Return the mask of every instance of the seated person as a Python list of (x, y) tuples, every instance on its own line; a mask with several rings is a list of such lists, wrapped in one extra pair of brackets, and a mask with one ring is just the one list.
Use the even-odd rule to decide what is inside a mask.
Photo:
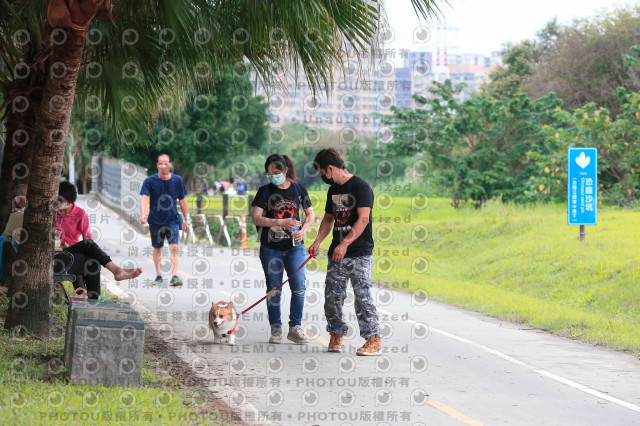
[(14, 188), (12, 200), (12, 209), (3, 233), (7, 237), (11, 237), (14, 231), (22, 227), (24, 211), (27, 203), (26, 199), (27, 191), (27, 184), (20, 184)]
[[(21, 234), (13, 232), (22, 228), (24, 210), (26, 206), (26, 194), (27, 184), (20, 184), (15, 187), (12, 196), (12, 209), (3, 233), (0, 236), (0, 280), (6, 281), (6, 267), (7, 251), (12, 249), (17, 253), (18, 245), (17, 241)], [(7, 294), (9, 288), (5, 287), (0, 287), (0, 294)]]
[[(59, 189), (63, 194), (59, 200), (65, 204), (59, 206), (59, 210), (57, 214), (57, 233), (60, 237), (60, 242), (56, 244), (56, 251), (65, 251), (73, 254), (74, 260), (68, 272), (82, 278), (86, 284), (90, 299), (98, 299), (100, 292), (100, 264), (112, 272), (116, 281), (134, 278), (141, 274), (141, 268), (131, 269), (124, 269), (115, 264), (93, 240), (85, 239), (78, 241), (80, 235), (90, 238), (91, 233), (85, 210), (73, 204), (77, 198), (77, 193), (74, 186), (67, 182), (61, 182)], [(5, 237), (13, 236), (13, 240), (19, 243), (19, 236), (17, 232), (22, 228), (24, 210), (26, 206), (27, 185), (19, 185), (14, 191), (14, 197), (13, 201), (14, 209), (10, 216), (4, 232)], [(74, 288), (79, 286), (74, 282)]]
[[(64, 251), (74, 254), (74, 261), (68, 272), (77, 276), (82, 276), (86, 287), (89, 299), (98, 299), (100, 292), (100, 266), (103, 266), (112, 272), (116, 281), (134, 278), (141, 274), (142, 268), (130, 269), (124, 269), (115, 264), (110, 258), (91, 238), (92, 236), (87, 214), (83, 209), (74, 204), (77, 198), (77, 192), (75, 186), (69, 182), (61, 182), (59, 186), (58, 208), (56, 220), (56, 230), (60, 237), (60, 248)], [(74, 284), (75, 289), (79, 286)]]

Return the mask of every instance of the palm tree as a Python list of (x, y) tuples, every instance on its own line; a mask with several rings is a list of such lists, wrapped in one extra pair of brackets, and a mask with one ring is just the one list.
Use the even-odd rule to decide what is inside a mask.
[[(10, 283), (10, 302), (5, 329), (19, 328), (37, 335), (48, 335), (50, 326), (53, 241), (57, 191), (74, 100), (87, 112), (99, 115), (125, 144), (139, 143), (149, 130), (152, 119), (172, 104), (177, 105), (190, 88), (213, 80), (230, 66), (237, 72), (247, 72), (249, 64), (266, 87), (274, 87), (286, 77), (282, 72), (291, 70), (296, 77), (302, 68), (311, 88), (330, 90), (334, 72), (342, 64), (342, 52), (348, 45), (359, 55), (377, 46), (377, 35), (385, 18), (379, 0), (146, 0), (117, 2), (113, 0), (0, 0), (0, 65), (5, 71), (0, 77), (3, 102), (0, 107), (6, 132), (0, 190), (0, 226), (7, 220), (11, 190), (19, 183), (29, 183), (28, 204), (24, 217), (25, 242), (9, 268), (15, 270)], [(435, 0), (411, 0), (417, 14), (426, 19), (438, 12)]]

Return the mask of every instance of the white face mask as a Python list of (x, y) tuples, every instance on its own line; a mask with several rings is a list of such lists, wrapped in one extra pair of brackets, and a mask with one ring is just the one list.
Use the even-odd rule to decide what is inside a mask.
[(59, 198), (58, 201), (58, 210), (66, 210), (70, 205), (70, 203), (61, 198)]
[(279, 174), (268, 175), (267, 177), (270, 182), (275, 185), (278, 186), (283, 184), (285, 180), (285, 174), (281, 173)]

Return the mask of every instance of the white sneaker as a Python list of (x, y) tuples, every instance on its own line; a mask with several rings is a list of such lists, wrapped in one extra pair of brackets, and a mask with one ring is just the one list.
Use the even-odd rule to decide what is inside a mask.
[(282, 337), (283, 331), (282, 333), (282, 328), (278, 327), (272, 327), (270, 336), (269, 343), (277, 344), (281, 343)]
[(292, 341), (297, 344), (307, 344), (308, 340), (306, 335), (303, 329), (300, 325), (296, 325), (296, 326), (290, 328), (287, 337), (288, 340)]

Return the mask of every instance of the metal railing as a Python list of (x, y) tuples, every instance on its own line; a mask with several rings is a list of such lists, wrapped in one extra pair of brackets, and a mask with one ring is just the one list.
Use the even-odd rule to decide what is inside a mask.
[(141, 197), (139, 193), (147, 176), (147, 169), (141, 167), (123, 160), (94, 156), (92, 160), (92, 192), (98, 195), (102, 202), (106, 204), (112, 209), (120, 213), (130, 225), (134, 226), (143, 232), (147, 232), (147, 227), (140, 224), (140, 209)]

